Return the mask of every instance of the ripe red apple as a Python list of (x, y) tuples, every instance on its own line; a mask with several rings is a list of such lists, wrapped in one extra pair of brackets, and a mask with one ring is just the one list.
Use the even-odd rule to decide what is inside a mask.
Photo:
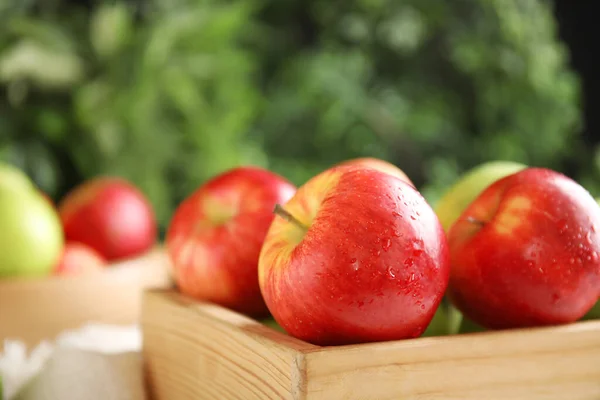
[(102, 271), (108, 264), (107, 262), (100, 254), (90, 247), (81, 243), (73, 242), (67, 242), (65, 246), (61, 257), (53, 272), (54, 275), (83, 275)]
[(539, 168), (528, 168), (497, 181), (486, 188), (466, 209), (450, 229), (448, 238), (451, 254), (451, 275), (448, 294), (453, 303), (469, 318), (485, 328), (494, 329), (550, 325), (577, 321), (594, 305), (600, 294), (600, 207), (586, 190), (573, 180), (555, 171)]
[(361, 157), (344, 161), (336, 165), (335, 167), (340, 166), (356, 166), (373, 168), (386, 173), (390, 174), (399, 178), (403, 180), (409, 184), (414, 187), (415, 185), (407, 175), (399, 168), (395, 165), (387, 161), (380, 159), (372, 157)]
[(208, 181), (183, 201), (174, 213), (166, 234), (166, 246), (172, 263), (175, 282), (182, 293), (195, 299), (213, 302), (245, 314), (256, 316), (268, 315), (268, 311), (262, 298), (258, 284), (257, 263), (264, 237), (274, 217), (273, 211), (275, 204), (287, 202), (296, 191), (296, 187), (279, 175), (261, 168), (248, 166), (231, 169)]
[(143, 193), (132, 184), (124, 179), (116, 177), (97, 177), (83, 183), (72, 190), (60, 201), (58, 207), (67, 240), (83, 243), (94, 249), (109, 261), (124, 259), (136, 256), (149, 250), (155, 243), (157, 239), (157, 227), (153, 209)]
[(335, 345), (419, 337), (429, 324), (444, 294), (449, 279), (449, 257), (445, 234), (433, 210), (417, 190), (399, 178), (371, 168), (355, 168), (351, 166), (330, 168), (305, 183), (288, 203), (277, 209), (278, 217), (274, 220), (265, 240), (259, 261), (259, 281), (266, 304), (275, 319), (290, 335), (317, 345)]

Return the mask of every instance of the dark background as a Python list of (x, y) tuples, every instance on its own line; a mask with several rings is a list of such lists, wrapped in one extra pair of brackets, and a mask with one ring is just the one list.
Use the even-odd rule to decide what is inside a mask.
[(583, 135), (585, 141), (590, 144), (594, 144), (600, 141), (598, 130), (600, 122), (598, 111), (598, 95), (600, 91), (600, 81), (597, 76), (600, 66), (599, 57), (594, 57), (598, 36), (598, 21), (592, 7), (595, 2), (587, 1), (555, 0), (555, 14), (559, 22), (560, 35), (570, 48), (572, 65), (579, 73), (583, 84), (583, 105), (585, 120)]

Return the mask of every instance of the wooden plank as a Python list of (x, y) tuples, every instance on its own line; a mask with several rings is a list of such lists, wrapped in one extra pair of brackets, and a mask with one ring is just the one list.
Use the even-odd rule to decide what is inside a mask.
[(37, 279), (13, 279), (0, 281), (0, 342), (6, 339), (20, 339), (30, 347), (46, 339), (53, 339), (63, 331), (78, 328), (88, 322), (119, 324), (129, 324), (139, 322), (142, 292), (146, 288), (163, 288), (172, 286), (167, 257), (162, 249), (156, 249), (143, 256), (115, 264), (105, 271), (93, 276), (52, 277)]
[(334, 399), (481, 400), (595, 400), (600, 399), (600, 321), (588, 321), (564, 326), (395, 341), (347, 346), (318, 347), (273, 330), (256, 321), (216, 305), (195, 302), (169, 291), (150, 291), (145, 296), (142, 321), (144, 340), (144, 355), (151, 389), (154, 400), (213, 399), (282, 399), (329, 400)]
[(145, 295), (142, 318), (144, 348), (143, 353), (153, 399), (181, 400), (186, 399), (238, 399), (242, 400), (299, 399), (302, 394), (303, 351), (316, 347), (297, 340), (269, 328), (252, 319), (214, 305), (194, 302), (176, 294), (151, 291)]
[(412, 340), (327, 348), (313, 352), (306, 357), (308, 399), (329, 399), (333, 398), (356, 399), (456, 400), (496, 399), (551, 400), (583, 400), (600, 399), (600, 321), (589, 321), (566, 326), (497, 332), (490, 332), (434, 338), (421, 338)]

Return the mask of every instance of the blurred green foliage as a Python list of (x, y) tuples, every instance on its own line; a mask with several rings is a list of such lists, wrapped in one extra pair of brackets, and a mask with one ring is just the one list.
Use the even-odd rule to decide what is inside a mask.
[(561, 170), (566, 163), (575, 165), (576, 177), (594, 193), (600, 193), (600, 159), (580, 142), (581, 117), (578, 78), (568, 66), (567, 48), (557, 40), (557, 26), (548, 3), (541, 0), (408, 0), (400, 2), (389, 0), (251, 0), (225, 1), (197, 0), (97, 1), (87, 4), (75, 1), (4, 0), (0, 7), (0, 158), (22, 166), (55, 200), (79, 181), (98, 174), (117, 174), (132, 180), (148, 194), (164, 227), (177, 203), (206, 179), (227, 168), (245, 163), (265, 166), (300, 184), (321, 170), (341, 160), (366, 155), (390, 160), (405, 170), (431, 202), (466, 169), (490, 159), (508, 159)]

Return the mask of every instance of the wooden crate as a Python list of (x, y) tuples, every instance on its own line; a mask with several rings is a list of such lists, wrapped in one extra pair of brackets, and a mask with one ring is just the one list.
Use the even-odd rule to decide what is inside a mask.
[(145, 365), (153, 400), (209, 399), (228, 400), (306, 399), (451, 400), (596, 400), (600, 399), (600, 321), (591, 321), (556, 327), (481, 333), (334, 347), (319, 347), (295, 339), (239, 314), (212, 304), (194, 302), (172, 291), (150, 290), (144, 296), (142, 319)]
[(45, 339), (52, 339), (65, 330), (76, 329), (89, 322), (116, 324), (128, 324), (139, 322), (143, 290), (149, 288), (170, 288), (172, 284), (167, 255), (160, 247), (141, 256), (114, 264), (101, 273), (89, 276), (53, 277), (34, 279), (20, 279), (0, 280), (0, 346), (5, 339), (20, 339), (30, 347)]

